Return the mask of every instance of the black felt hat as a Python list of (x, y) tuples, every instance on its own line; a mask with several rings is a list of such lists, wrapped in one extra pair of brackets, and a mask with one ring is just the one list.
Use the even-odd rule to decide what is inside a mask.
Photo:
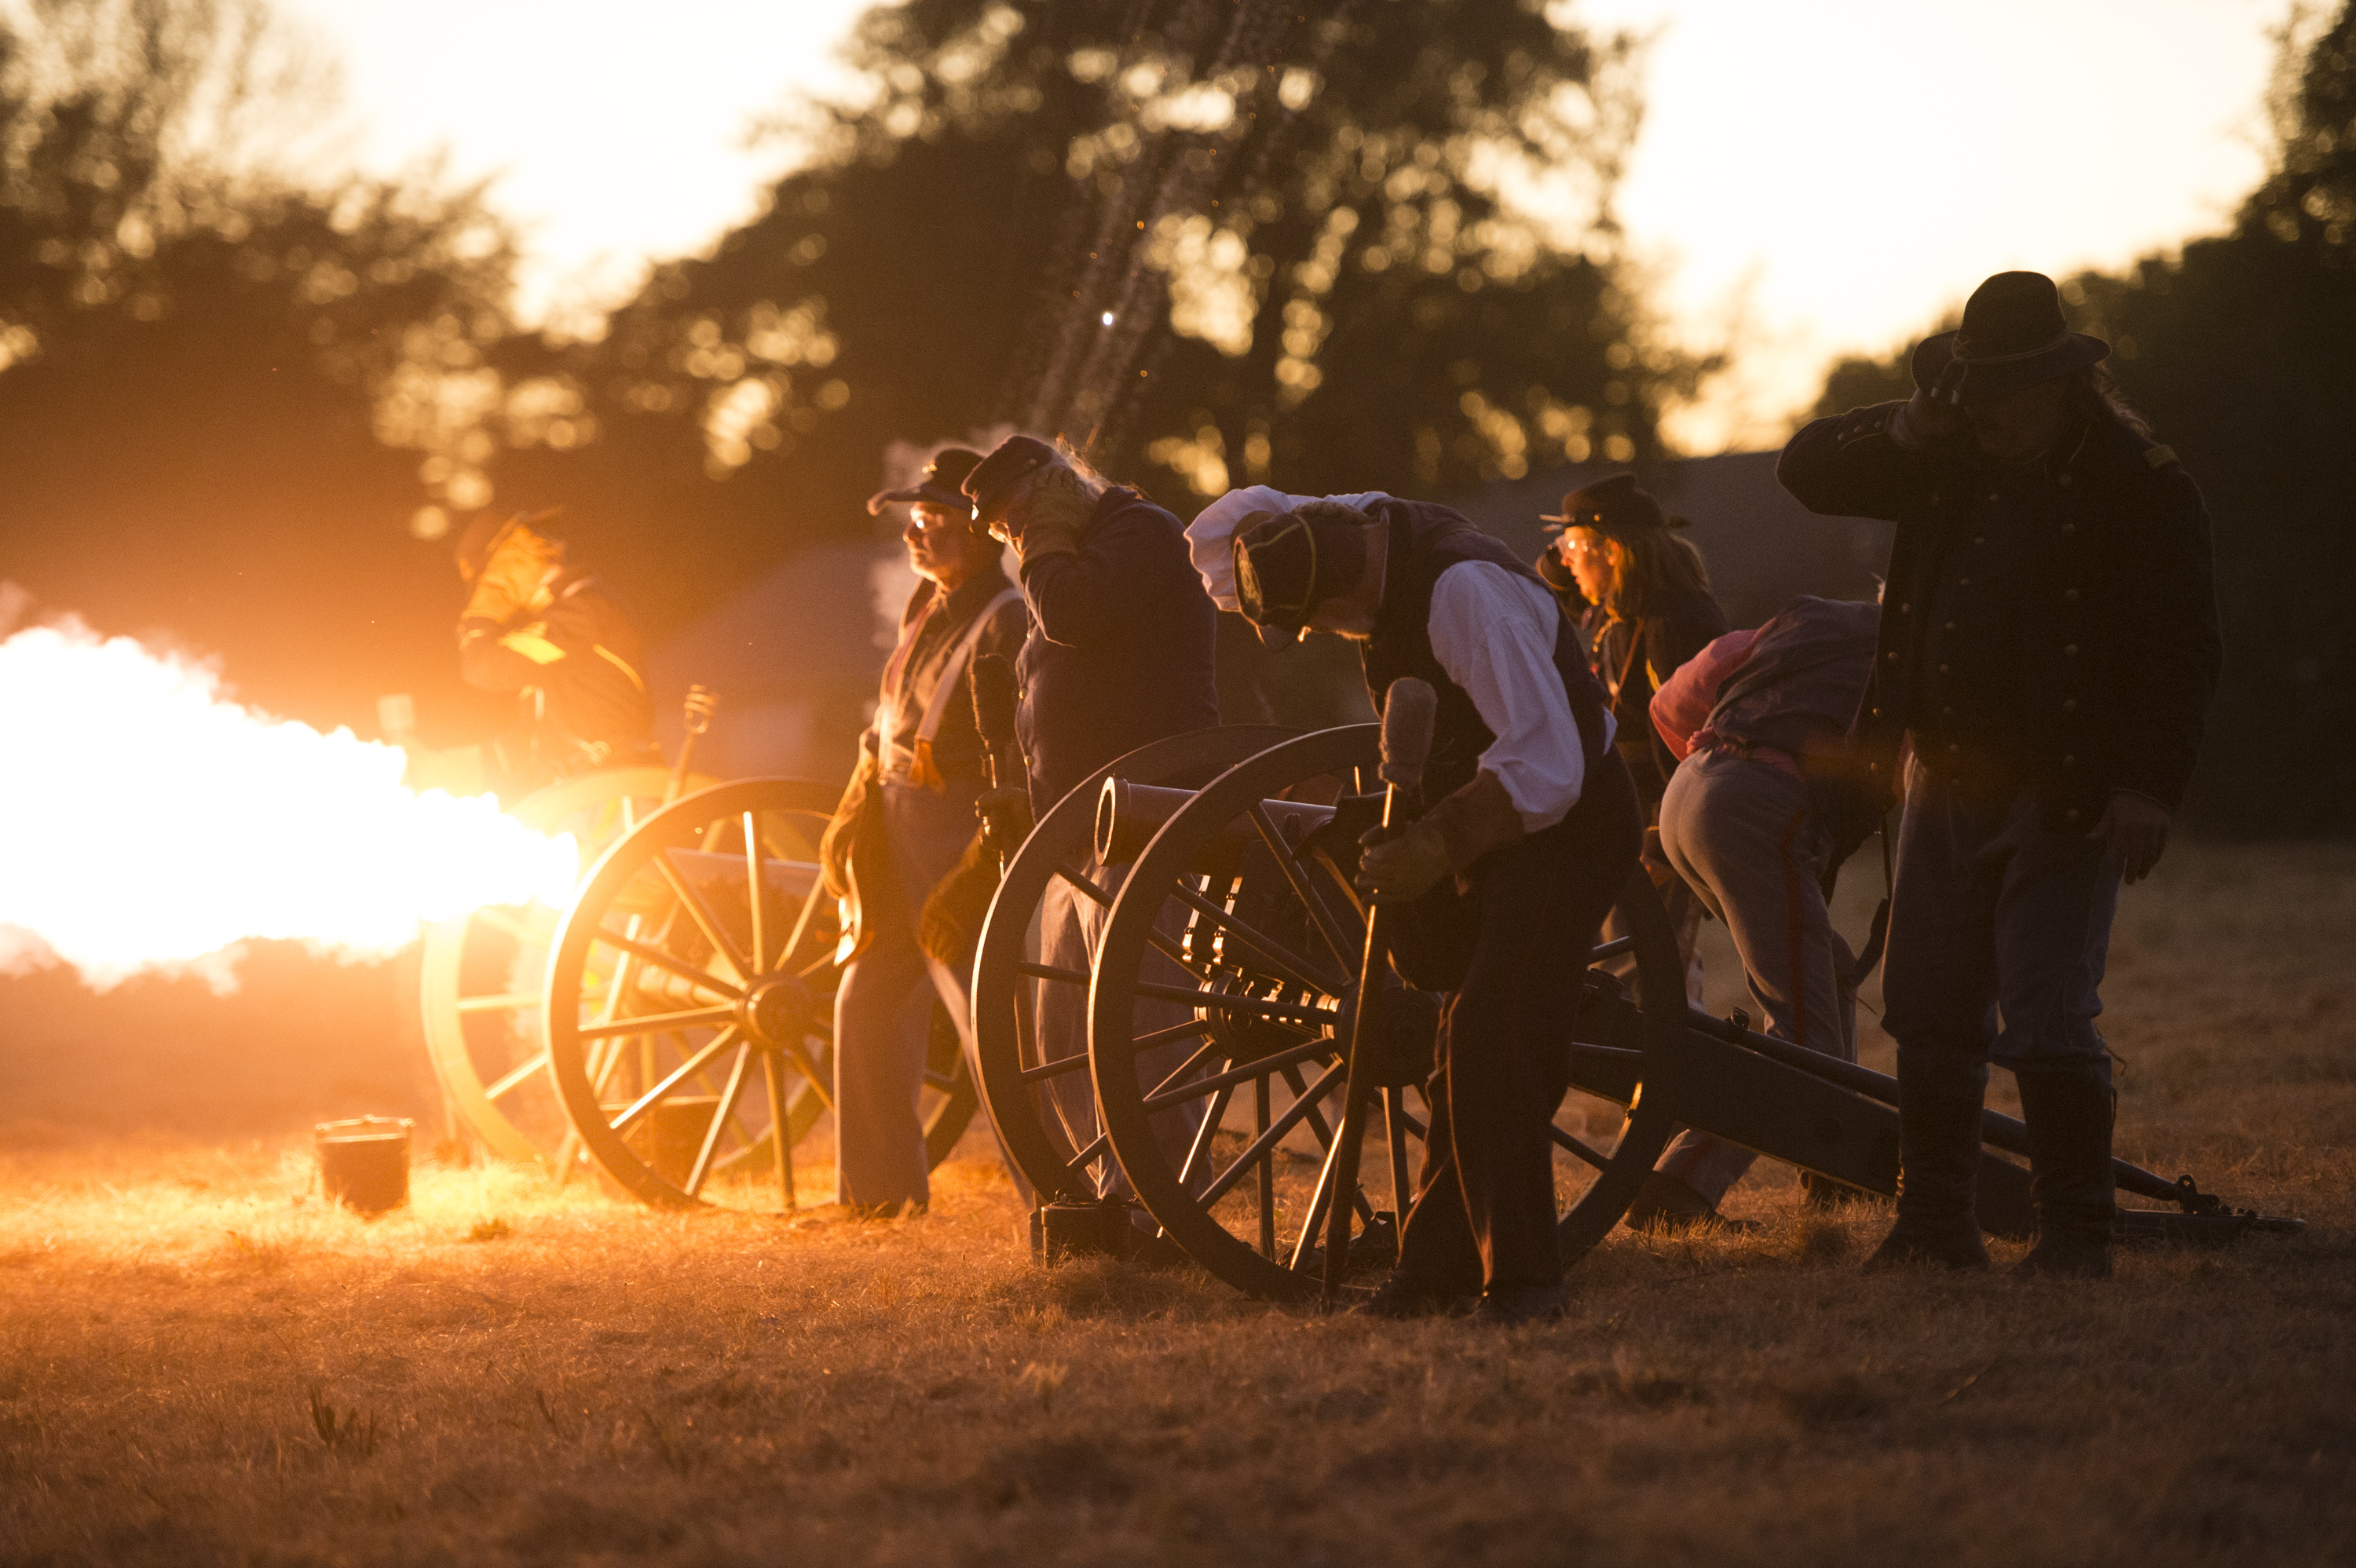
[(1565, 495), (1560, 514), (1540, 516), (1549, 534), (1578, 527), (1622, 537), (1644, 531), (1685, 527), (1687, 520), (1667, 514), (1657, 499), (1640, 486), (1634, 474), (1622, 472)]
[(878, 515), (885, 505), (894, 503), (922, 503), (970, 513), (972, 501), (960, 488), (962, 483), (983, 460), (982, 455), (969, 449), (951, 447), (941, 450), (927, 463), (917, 484), (879, 493), (869, 499), (867, 508), (872, 515)]
[(1007, 438), (963, 478), (962, 492), (972, 500), (977, 519), (991, 523), (1023, 480), (1039, 469), (1061, 461), (1061, 453), (1052, 445), (1031, 436), (1017, 435)]
[(1987, 278), (1967, 300), (1961, 328), (1926, 337), (1916, 348), (1910, 362), (1916, 386), (1928, 391), (1957, 362), (1965, 367), (1958, 400), (1965, 405), (1986, 403), (2097, 363), (2109, 356), (2109, 345), (2099, 338), (2069, 331), (2054, 283), (2042, 273), (2008, 271)]

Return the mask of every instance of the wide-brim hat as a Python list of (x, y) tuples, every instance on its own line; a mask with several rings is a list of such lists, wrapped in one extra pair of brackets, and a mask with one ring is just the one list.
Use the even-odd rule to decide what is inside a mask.
[(2043, 273), (2009, 271), (1990, 276), (1969, 296), (1960, 328), (1927, 336), (1915, 348), (1910, 365), (1917, 387), (1929, 392), (1956, 362), (1965, 367), (1957, 400), (1965, 406), (1986, 403), (2098, 363), (2109, 356), (2110, 346), (2103, 339), (2069, 330), (2054, 283)]
[(1062, 461), (1062, 454), (1052, 445), (1031, 436), (1014, 435), (1001, 443), (964, 477), (961, 486), (964, 495), (971, 499), (977, 519), (992, 523), (1021, 482), (1038, 470)]
[(964, 480), (984, 461), (982, 455), (969, 449), (953, 447), (941, 450), (927, 463), (916, 485), (879, 492), (866, 502), (870, 515), (878, 515), (885, 505), (896, 503), (926, 504), (971, 514), (973, 502), (960, 488)]
[(1686, 519), (1668, 514), (1657, 499), (1641, 487), (1634, 474), (1622, 472), (1564, 495), (1559, 515), (1540, 515), (1547, 533), (1559, 533), (1572, 528), (1587, 528), (1604, 534), (1625, 537), (1644, 531), (1686, 527)]

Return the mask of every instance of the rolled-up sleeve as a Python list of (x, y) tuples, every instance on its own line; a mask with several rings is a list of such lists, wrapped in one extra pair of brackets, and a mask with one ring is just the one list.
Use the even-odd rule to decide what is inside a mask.
[(1584, 784), (1584, 759), (1578, 728), (1552, 656), (1562, 617), (1544, 587), (1487, 561), (1462, 561), (1443, 571), (1434, 586), (1428, 630), (1434, 655), (1451, 679), (1465, 690), (1495, 739), (1480, 758), (1480, 766), (1502, 782), (1527, 832), (1535, 833), (1561, 820), (1579, 800)]

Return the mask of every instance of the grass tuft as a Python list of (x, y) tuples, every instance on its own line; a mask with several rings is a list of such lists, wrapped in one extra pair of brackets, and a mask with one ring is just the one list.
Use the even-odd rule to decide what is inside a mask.
[(314, 1383), (308, 1392), (308, 1410), (315, 1432), (328, 1453), (346, 1458), (366, 1458), (376, 1453), (379, 1438), (377, 1417), (372, 1410), (363, 1421), (357, 1409), (346, 1409), (339, 1416), (323, 1384)]

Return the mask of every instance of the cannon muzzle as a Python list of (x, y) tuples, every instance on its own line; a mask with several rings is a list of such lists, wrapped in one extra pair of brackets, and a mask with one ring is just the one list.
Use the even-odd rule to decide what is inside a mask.
[[(1107, 779), (1098, 796), (1094, 827), (1094, 850), (1100, 865), (1131, 864), (1162, 826), (1195, 796), (1194, 790), (1142, 785), (1117, 776)], [(1336, 816), (1334, 805), (1268, 799), (1259, 803), (1287, 843), (1295, 845)], [(1228, 860), (1258, 836), (1248, 819), (1238, 818), (1206, 846), (1205, 859)]]

